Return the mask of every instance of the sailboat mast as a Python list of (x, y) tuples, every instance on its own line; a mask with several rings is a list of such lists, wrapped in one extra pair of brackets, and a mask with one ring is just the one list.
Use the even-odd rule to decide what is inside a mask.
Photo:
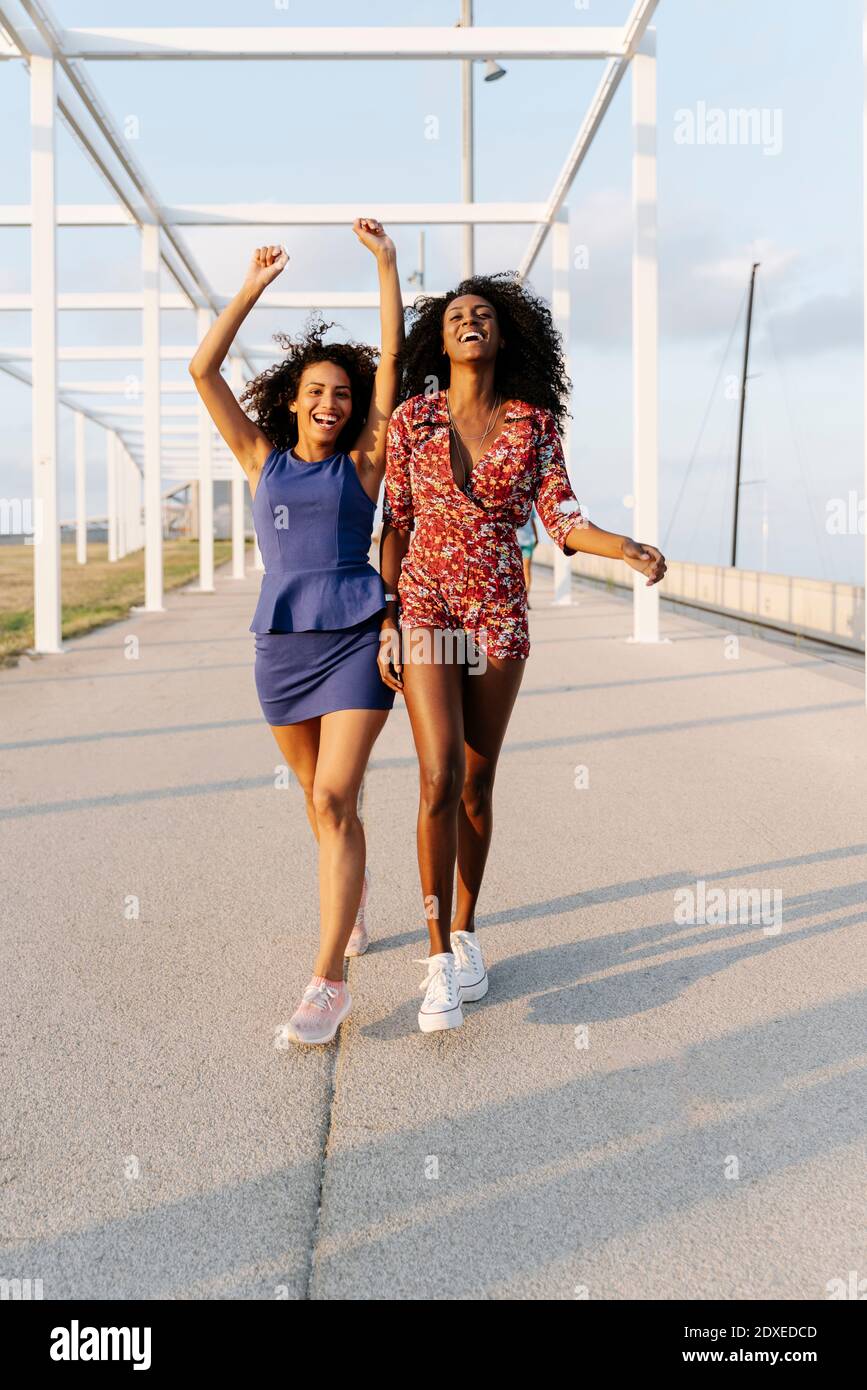
[(739, 409), (739, 418), (737, 444), (735, 489), (734, 498), (732, 537), (731, 566), (736, 568), (737, 558), (738, 524), (739, 499), (745, 411), (751, 330), (756, 272), (760, 263), (753, 263), (752, 267), (748, 300)]

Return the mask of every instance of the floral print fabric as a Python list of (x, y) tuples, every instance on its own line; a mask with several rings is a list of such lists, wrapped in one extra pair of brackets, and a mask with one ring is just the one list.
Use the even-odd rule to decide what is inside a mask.
[(450, 426), (444, 392), (413, 397), (395, 410), (388, 427), (384, 518), (397, 530), (415, 529), (400, 575), (401, 626), (461, 627), (476, 634), (479, 644), (492, 656), (522, 659), (530, 653), (526, 593), (516, 528), (526, 524), (534, 505), (546, 530), (561, 550), (569, 552), (566, 543), (570, 531), (581, 521), (581, 512), (568, 478), (559, 436), (552, 412), (517, 401), (509, 402), (502, 431), (474, 466), (464, 492), (455, 483), (450, 458)]

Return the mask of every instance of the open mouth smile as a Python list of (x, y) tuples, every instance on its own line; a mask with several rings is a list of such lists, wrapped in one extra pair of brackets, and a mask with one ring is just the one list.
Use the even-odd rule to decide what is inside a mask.
[(479, 330), (469, 330), (458, 337), (461, 344), (484, 341), (484, 336)]
[(312, 417), (313, 421), (322, 428), (329, 429), (334, 428), (340, 421), (340, 417), (329, 413), (315, 413)]

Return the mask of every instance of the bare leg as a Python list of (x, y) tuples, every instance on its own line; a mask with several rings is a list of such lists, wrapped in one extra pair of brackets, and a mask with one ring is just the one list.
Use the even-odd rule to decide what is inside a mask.
[(315, 810), (313, 803), (313, 787), (320, 740), (320, 718), (316, 717), (286, 726), (269, 726), (281, 753), (296, 776), (304, 792), (306, 813), (315, 837), (319, 839)]
[(320, 924), (320, 947), (313, 972), (330, 980), (343, 980), (345, 949), (350, 936), (361, 898), (365, 863), (365, 835), (358, 813), (358, 797), (362, 779), (373, 746), (387, 719), (388, 710), (344, 710), (322, 716), (318, 754), (311, 798), (319, 837)]
[(505, 734), (523, 676), (525, 661), (489, 657), (484, 673), (468, 675), (464, 682), (464, 702), (465, 775), (458, 818), (457, 866), (458, 870), (457, 905), (451, 931), (473, 931), (475, 912), (493, 831), (492, 795), (497, 763)]
[(420, 767), (420, 793), (417, 832), (419, 869), (430, 938), (431, 955), (452, 951), (449, 930), (457, 849), (457, 817), (464, 777), (462, 694), (463, 668), (460, 664), (427, 663), (414, 659), (403, 665), (404, 692)]

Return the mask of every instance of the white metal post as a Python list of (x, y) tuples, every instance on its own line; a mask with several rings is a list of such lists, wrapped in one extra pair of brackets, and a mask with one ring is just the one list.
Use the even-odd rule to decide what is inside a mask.
[(142, 481), (140, 469), (132, 459), (134, 483), (133, 504), (134, 546), (137, 551), (142, 549), (144, 544), (144, 538), (142, 520), (142, 504), (141, 493)]
[[(471, 203), (474, 198), (474, 115), (473, 60), (461, 61), (462, 118), (461, 183), (461, 195), (464, 203)], [(474, 227), (472, 223), (466, 223), (463, 228), (462, 241), (462, 278), (470, 278), (474, 273)], [(461, 28), (470, 28), (473, 23), (472, 0), (461, 0)]]
[(43, 653), (61, 652), (60, 531), (59, 527), (57, 447), (58, 435), (55, 165), (55, 67), (52, 59), (34, 56), (30, 60), (31, 173), (32, 417), (32, 442), (34, 554), (34, 650)]
[[(553, 275), (552, 298), (552, 310), (555, 323), (562, 337), (567, 374), (569, 369), (571, 330), (570, 261), (570, 233), (568, 209), (564, 208), (558, 214), (552, 228), (552, 267)], [(564, 606), (572, 604), (572, 569), (570, 557), (564, 554), (558, 547), (555, 551), (554, 568), (554, 586), (553, 603)], [(571, 430), (567, 420), (561, 435), (567, 470), (571, 478), (570, 459)]]
[[(634, 230), (632, 292), (633, 355), (633, 445), (634, 539), (653, 544), (658, 544), (658, 269), (657, 265), (656, 72), (655, 30), (648, 28), (632, 61), (632, 100), (633, 154), (632, 169)], [(633, 573), (633, 640), (637, 642), (659, 642), (659, 587), (648, 587), (644, 575)]]
[(142, 475), (139, 466), (135, 463), (135, 520), (136, 550), (144, 549), (145, 539), (143, 517), (142, 492)]
[[(863, 178), (862, 189), (864, 253), (864, 284), (867, 288), (867, 0), (864, 1), (862, 45), (864, 77), (862, 132)], [(867, 409), (867, 291), (864, 293), (864, 386), (863, 401)], [(867, 410), (865, 410), (864, 444), (865, 452), (864, 496), (867, 499)], [(867, 596), (867, 527), (865, 529), (864, 582)], [(867, 656), (865, 656), (865, 703), (867, 703)]]
[(118, 446), (115, 434), (112, 430), (107, 430), (106, 435), (106, 521), (108, 556), (109, 562), (116, 562), (118, 558), (117, 491), (117, 458)]
[(127, 449), (125, 447), (123, 453), (125, 478), (124, 493), (124, 541), (126, 553), (133, 552), (136, 548), (134, 528), (135, 478), (135, 469)]
[(128, 546), (131, 551), (138, 551), (142, 547), (141, 524), (141, 510), (140, 487), (141, 479), (139, 470), (131, 454), (127, 453), (127, 458), (129, 478), (128, 499)]
[(74, 412), (74, 438), (75, 458), (74, 469), (76, 556), (77, 564), (84, 565), (87, 561), (87, 524), (86, 489), (85, 417), (81, 412)]
[(125, 449), (122, 441), (118, 437), (117, 446), (117, 485), (118, 539), (118, 559), (122, 559), (126, 555), (128, 548), (126, 519), (128, 503), (128, 481)]
[[(201, 399), (198, 403), (198, 472), (199, 534), (198, 541), (199, 563), (199, 592), (214, 592), (214, 527), (212, 427), (210, 417)], [(203, 339), (211, 326), (212, 316), (208, 309), (198, 308), (197, 313), (197, 333), (199, 341)]]
[(128, 451), (124, 446), (125, 489), (124, 494), (125, 499), (124, 518), (126, 552), (133, 552), (138, 548), (136, 530), (137, 480), (138, 473)]
[(143, 328), (142, 340), (144, 413), (143, 420), (144, 461), (145, 553), (145, 611), (163, 611), (163, 558), (160, 437), (160, 284), (159, 226), (147, 223), (142, 226)]
[[(246, 480), (240, 465), (235, 461), (232, 469), (231, 480), (231, 523), (232, 545), (232, 578), (242, 580), (245, 576), (245, 488)], [(240, 359), (232, 357), (230, 368), (230, 385), (236, 397), (240, 397), (243, 387), (242, 365)]]
[(122, 441), (117, 437), (115, 449), (116, 495), (117, 551), (117, 558), (122, 559), (126, 554), (128, 549), (126, 531), (126, 510), (128, 503), (128, 494), (125, 453)]

